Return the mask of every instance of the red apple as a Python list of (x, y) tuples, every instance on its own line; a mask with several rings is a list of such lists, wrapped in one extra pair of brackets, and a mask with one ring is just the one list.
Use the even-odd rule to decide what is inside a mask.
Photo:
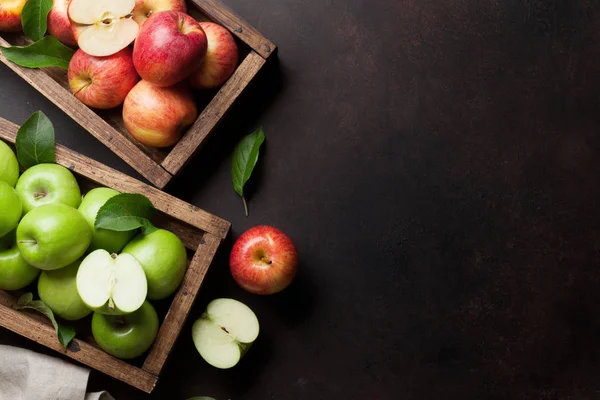
[(201, 22), (200, 24), (207, 37), (208, 45), (206, 55), (204, 59), (197, 70), (190, 76), (189, 81), (194, 88), (201, 89), (213, 89), (220, 86), (231, 77), (237, 66), (238, 60), (238, 49), (234, 39), (230, 32), (225, 28), (220, 25), (210, 22)]
[(133, 12), (133, 18), (138, 24), (141, 27), (146, 20), (152, 15), (159, 12), (172, 10), (184, 13), (187, 13), (187, 6), (185, 0), (137, 0)]
[(163, 87), (171, 86), (187, 78), (202, 59), (206, 53), (207, 43), (206, 35), (198, 23), (191, 17), (183, 13), (175, 11), (164, 11), (152, 15), (141, 27), (134, 45), (133, 59), (135, 67), (142, 78), (155, 85)]
[(168, 147), (174, 145), (179, 139), (186, 128), (193, 124), (198, 114), (195, 102), (190, 90), (182, 85), (167, 87), (158, 87), (146, 81), (142, 80), (131, 90), (124, 103), (123, 110), (123, 118), (126, 128), (133, 137), (143, 144), (155, 147)]
[(293, 280), (297, 271), (299, 260), (297, 249), (291, 239), (283, 232), (273, 227), (267, 226), (256, 226), (245, 232), (234, 244), (230, 257), (230, 267), (233, 277), (242, 288), (254, 294), (271, 294), (279, 292), (288, 287)]
[(80, 49), (76, 51), (70, 62), (68, 72), (68, 80), (72, 93), (81, 101), (90, 107), (101, 109), (108, 109), (116, 107), (123, 103), (128, 94), (140, 79), (133, 65), (131, 48), (126, 48), (108, 57), (97, 57), (89, 55)]
[(71, 28), (71, 23), (68, 14), (68, 7), (71, 0), (54, 0), (52, 9), (48, 15), (48, 33), (56, 37), (59, 41), (68, 46), (73, 47), (77, 47), (77, 41), (76, 41)]
[(0, 0), (0, 32), (18, 32), (22, 30), (21, 16), (23, 8), (27, 0)]

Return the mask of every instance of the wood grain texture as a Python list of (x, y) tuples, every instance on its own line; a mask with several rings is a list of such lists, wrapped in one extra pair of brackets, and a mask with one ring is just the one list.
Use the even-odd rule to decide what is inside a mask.
[(55, 330), (50, 324), (43, 321), (29, 311), (18, 311), (14, 309), (16, 298), (5, 292), (0, 290), (0, 325), (18, 334), (56, 351), (77, 361), (126, 383), (143, 391), (149, 393), (153, 390), (158, 379), (157, 376), (111, 356), (103, 351), (81, 340), (75, 339), (66, 350), (58, 341)]
[(246, 57), (232, 76), (219, 91), (209, 104), (204, 110), (194, 124), (178, 143), (173, 150), (165, 159), (162, 164), (162, 167), (173, 175), (177, 175), (200, 149), (200, 144), (204, 142), (209, 135), (213, 132), (216, 126), (220, 123), (231, 106), (244, 90), (256, 76), (264, 65), (266, 61), (259, 55), (252, 50)]
[(189, 266), (181, 286), (172, 302), (179, 306), (170, 308), (159, 331), (158, 336), (144, 363), (142, 368), (146, 371), (153, 374), (159, 375), (180, 333), (189, 312), (194, 302), (210, 265), (221, 242), (219, 238), (213, 235), (207, 234), (204, 238), (204, 242), (200, 245)]
[[(121, 192), (130, 193), (139, 193), (147, 196), (158, 210), (190, 225), (223, 239), (227, 236), (230, 228), (230, 223), (203, 210), (152, 187), (98, 162), (71, 150), (61, 145), (56, 145), (56, 162), (100, 185), (111, 187)], [(0, 137), (14, 144), (18, 126), (7, 120), (0, 118)]]
[(277, 49), (276, 45), (266, 38), (257, 30), (230, 10), (219, 0), (190, 0), (189, 3), (193, 3), (197, 8), (211, 20), (224, 26), (262, 57), (267, 60), (271, 55), (276, 53)]

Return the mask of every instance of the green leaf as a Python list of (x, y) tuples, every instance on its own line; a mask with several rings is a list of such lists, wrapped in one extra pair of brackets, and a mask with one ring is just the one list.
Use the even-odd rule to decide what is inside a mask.
[(33, 293), (25, 293), (18, 299), (16, 308), (17, 310), (28, 309), (32, 309), (46, 316), (51, 322), (57, 333), (58, 339), (62, 346), (66, 348), (75, 336), (75, 331), (73, 327), (67, 325), (59, 324), (56, 320), (52, 311), (42, 300), (33, 300)]
[(21, 17), (24, 34), (34, 41), (37, 41), (43, 38), (47, 30), (47, 23), (48, 15), (53, 5), (53, 0), (28, 0), (23, 8)]
[(13, 46), (8, 48), (0, 47), (4, 56), (9, 60), (21, 66), (29, 68), (54, 67), (59, 67), (67, 70), (69, 63), (74, 53), (74, 50), (64, 45), (52, 36), (47, 36), (29, 46), (21, 47)]
[(55, 142), (54, 129), (50, 120), (41, 111), (37, 111), (28, 118), (18, 130), (16, 138), (16, 143), (17, 157), (21, 165), (26, 168), (42, 163), (55, 163)]
[(145, 235), (155, 230), (150, 221), (156, 211), (150, 200), (146, 197), (140, 194), (128, 194), (124, 193), (111, 198), (99, 209), (95, 222), (95, 227), (115, 231), (130, 231), (141, 227)]
[(248, 211), (245, 197), (244, 196), (244, 188), (247, 182), (250, 178), (258, 160), (260, 148), (266, 138), (263, 131), (261, 128), (245, 137), (236, 147), (234, 151), (232, 165), (232, 179), (234, 189), (238, 195), (242, 197), (244, 204), (246, 216), (248, 216)]

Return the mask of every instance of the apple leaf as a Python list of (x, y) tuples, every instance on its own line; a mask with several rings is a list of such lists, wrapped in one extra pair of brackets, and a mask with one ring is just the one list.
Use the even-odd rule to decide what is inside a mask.
[(25, 293), (18, 299), (16, 307), (17, 310), (28, 309), (32, 309), (46, 316), (51, 322), (57, 333), (58, 339), (62, 346), (66, 348), (75, 336), (75, 331), (73, 327), (67, 325), (59, 324), (56, 320), (52, 311), (42, 300), (33, 300), (33, 293)]
[(21, 165), (26, 168), (42, 163), (55, 163), (55, 141), (54, 128), (51, 122), (43, 112), (38, 111), (33, 114), (22, 124), (17, 133), (16, 142), (17, 157)]
[(37, 41), (43, 38), (47, 30), (47, 23), (48, 15), (53, 5), (53, 0), (28, 0), (24, 5), (21, 16), (22, 24), (25, 35), (34, 41)]
[(16, 46), (8, 47), (0, 47), (3, 54), (7, 59), (21, 66), (29, 68), (54, 67), (59, 67), (67, 70), (69, 63), (75, 51), (60, 42), (54, 36), (47, 36), (28, 46), (20, 47)]
[(150, 221), (156, 211), (150, 200), (146, 197), (140, 194), (130, 194), (124, 193), (111, 198), (99, 209), (95, 222), (95, 227), (115, 231), (130, 231), (141, 227), (144, 234), (148, 234), (156, 229)]
[(235, 192), (241, 197), (244, 204), (245, 213), (248, 217), (248, 209), (246, 200), (244, 194), (244, 188), (247, 182), (250, 178), (258, 160), (260, 147), (265, 140), (265, 136), (261, 126), (261, 128), (242, 139), (236, 147), (234, 151), (232, 165), (232, 179)]

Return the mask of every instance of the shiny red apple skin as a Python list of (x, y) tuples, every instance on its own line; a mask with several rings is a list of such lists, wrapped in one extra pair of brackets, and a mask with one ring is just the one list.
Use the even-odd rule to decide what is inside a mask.
[(299, 262), (298, 252), (293, 242), (285, 233), (278, 229), (270, 226), (256, 226), (243, 233), (234, 245), (230, 257), (230, 269), (234, 279), (245, 290), (254, 294), (267, 295), (277, 293), (288, 287), (295, 277)]
[(138, 24), (141, 27), (150, 16), (156, 13), (164, 11), (178, 11), (183, 13), (187, 13), (187, 6), (185, 0), (136, 0), (135, 6), (133, 12), (133, 18)]
[(123, 118), (126, 128), (133, 137), (143, 144), (154, 147), (168, 147), (174, 145), (179, 139), (187, 127), (194, 123), (198, 113), (195, 101), (189, 88), (182, 84), (165, 88), (156, 86), (146, 81), (142, 80), (132, 89), (125, 100), (123, 107)]
[(207, 51), (205, 56), (198, 69), (190, 76), (189, 81), (192, 87), (199, 89), (213, 89), (217, 88), (227, 81), (235, 71), (238, 63), (239, 53), (238, 48), (232, 35), (227, 29), (220, 25), (210, 22), (201, 22), (200, 25), (206, 34), (208, 43)]
[(2, 0), (0, 3), (0, 32), (18, 32), (22, 31), (21, 15), (24, 6), (27, 0)]
[(90, 107), (100, 109), (108, 109), (116, 107), (122, 104), (129, 93), (140, 79), (133, 65), (131, 48), (126, 48), (113, 55), (105, 57), (99, 57), (91, 56), (79, 49), (75, 53), (69, 64), (68, 79), (72, 93), (82, 102)]
[(200, 63), (206, 52), (207, 46), (207, 38), (199, 23), (189, 16), (183, 13), (175, 11), (164, 11), (152, 15), (142, 26), (134, 45), (133, 60), (139, 75), (145, 80), (157, 86), (166, 87), (171, 86), (186, 79), (193, 71), (196, 66)]
[(68, 14), (68, 6), (71, 0), (54, 0), (52, 9), (48, 15), (48, 33), (53, 36), (54, 36), (61, 42), (66, 45), (74, 48), (78, 46), (71, 27), (71, 23)]

